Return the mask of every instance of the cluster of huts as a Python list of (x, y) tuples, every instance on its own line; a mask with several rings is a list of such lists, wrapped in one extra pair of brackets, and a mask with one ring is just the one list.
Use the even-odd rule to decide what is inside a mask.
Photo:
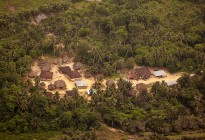
[[(132, 70), (128, 72), (127, 79), (132, 80), (139, 80), (141, 79), (146, 80), (148, 79), (153, 75), (158, 78), (161, 78), (166, 77), (166, 72), (163, 70), (154, 70), (152, 73), (149, 68), (145, 67), (140, 67), (142, 68), (139, 68)], [(170, 86), (177, 84), (177, 82), (175, 81), (165, 81), (169, 87)]]
[[(83, 64), (79, 62), (78, 62), (73, 65), (73, 70), (68, 66), (59, 66), (59, 72), (63, 74), (70, 80), (74, 82), (77, 88), (87, 88), (87, 83), (81, 79), (82, 77), (78, 70), (82, 69), (83, 68)], [(38, 62), (38, 66), (40, 67), (41, 71), (39, 77), (41, 81), (50, 81), (53, 79), (53, 75), (54, 73), (50, 70), (52, 69), (51, 64), (51, 63), (43, 59), (39, 59)], [(48, 85), (48, 89), (52, 91), (53, 90), (66, 90), (66, 88), (67, 86), (65, 81), (61, 80), (56, 80), (58, 81), (53, 81), (55, 82)], [(38, 76), (38, 73), (34, 71), (31, 71), (28, 76), (31, 78), (34, 78)], [(66, 63), (70, 62), (70, 59), (65, 55), (66, 56), (63, 56), (61, 64), (62, 63)], [(41, 82), (40, 85), (40, 89), (42, 89), (42, 90), (46, 89), (46, 84), (43, 82)], [(55, 60), (53, 63), (55, 65), (59, 64), (59, 62)], [(88, 77), (90, 77), (88, 71), (87, 74), (84, 74)]]

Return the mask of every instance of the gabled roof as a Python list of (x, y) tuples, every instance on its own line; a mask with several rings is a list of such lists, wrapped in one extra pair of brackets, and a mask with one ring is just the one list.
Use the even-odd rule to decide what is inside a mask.
[(43, 79), (52, 79), (53, 77), (53, 72), (41, 71), (40, 78)]
[(81, 78), (81, 76), (79, 72), (75, 70), (76, 71), (72, 71), (70, 67), (68, 66), (64, 66), (66, 67), (59, 67), (59, 70), (63, 73), (65, 74), (71, 79)]
[(159, 71), (154, 71), (153, 74), (157, 77), (165, 76), (166, 74), (164, 70), (157, 70)]
[(150, 77), (151, 75), (151, 74), (150, 70), (146, 67), (142, 68), (135, 69), (137, 77), (140, 78), (146, 78), (146, 79)]

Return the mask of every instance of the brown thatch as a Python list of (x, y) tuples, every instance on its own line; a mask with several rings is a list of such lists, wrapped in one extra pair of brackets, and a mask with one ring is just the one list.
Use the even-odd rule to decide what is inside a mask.
[(49, 84), (48, 87), (49, 90), (55, 90), (55, 88), (56, 88), (54, 84)]
[(73, 67), (75, 70), (79, 70), (83, 68), (83, 64), (79, 62), (78, 62), (74, 64)]
[(38, 65), (40, 68), (44, 66), (47, 62), (47, 61), (43, 59), (39, 59), (38, 61)]
[(52, 80), (53, 76), (53, 72), (41, 71), (40, 78), (42, 80)]
[(58, 89), (66, 89), (66, 85), (65, 81), (61, 80), (58, 80), (54, 82), (55, 88)]
[(140, 79), (148, 79), (151, 75), (151, 73), (149, 69), (145, 67), (143, 68), (139, 68), (135, 70), (136, 72), (137, 78)]
[(145, 91), (147, 90), (147, 86), (143, 83), (140, 83), (136, 85), (136, 89), (140, 92)]
[(63, 55), (62, 62), (62, 63), (66, 63), (70, 62), (70, 60), (67, 55)]
[(45, 63), (47, 64), (43, 65), (41, 70), (44, 71), (45, 71), (49, 72), (51, 69), (51, 64), (49, 63)]
[(43, 82), (41, 82), (39, 86), (41, 90), (45, 90), (45, 88), (46, 84)]
[(86, 71), (85, 74), (85, 78), (89, 78), (93, 76), (92, 75), (89, 71)]
[(115, 81), (113, 80), (107, 80), (106, 83), (107, 86), (109, 87), (115, 84)]
[(133, 71), (129, 71), (127, 76), (127, 80), (128, 79), (136, 80), (137, 78), (137, 76), (136, 71), (132, 70)]
[(64, 73), (65, 74), (71, 79), (77, 79), (81, 78), (81, 76), (79, 72), (77, 71), (72, 71), (70, 67), (68, 66), (64, 67), (59, 67), (60, 72)]
[(66, 95), (68, 96), (72, 96), (76, 93), (72, 90), (68, 90), (70, 91), (66, 91)]
[(29, 75), (27, 76), (30, 78), (34, 78), (38, 76), (37, 73), (38, 72), (30, 71)]

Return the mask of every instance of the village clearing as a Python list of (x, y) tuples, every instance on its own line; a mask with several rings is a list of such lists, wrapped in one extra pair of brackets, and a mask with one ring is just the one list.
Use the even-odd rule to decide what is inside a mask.
[[(65, 92), (71, 90), (76, 87), (75, 82), (76, 81), (71, 81), (66, 75), (59, 72), (59, 67), (69, 66), (73, 71), (73, 67), (74, 63), (72, 58), (71, 61), (67, 63), (61, 64), (53, 64), (52, 62), (55, 60), (60, 60), (60, 58), (53, 58), (43, 57), (43, 59), (44, 59), (52, 64), (51, 67), (51, 72), (53, 72), (53, 76), (52, 80), (40, 81), (45, 83), (45, 89), (49, 92), (55, 94), (57, 90), (58, 91), (60, 95), (60, 97), (62, 97), (67, 93)], [(169, 81), (176, 81), (181, 77), (183, 73), (181, 72), (176, 73), (172, 74), (165, 70), (167, 76), (159, 78), (153, 75), (149, 78), (145, 80), (142, 79), (138, 80), (129, 80), (133, 85), (134, 88), (137, 85), (135, 84), (143, 83), (147, 85), (149, 87), (156, 82)], [(92, 86), (95, 82), (96, 81), (94, 77), (89, 78), (85, 78), (84, 72), (87, 70), (84, 68), (78, 71), (80, 73), (82, 77), (81, 80), (85, 82), (86, 82), (87, 86), (86, 88), (78, 89), (79, 93), (83, 96), (89, 99), (88, 96), (88, 90), (90, 90)], [(49, 90), (48, 87), (49, 84), (53, 84), (53, 83), (58, 80), (62, 80), (65, 81), (66, 85), (66, 89), (61, 89)], [(34, 62), (31, 67), (31, 71), (35, 72), (38, 76), (40, 75), (41, 71), (41, 70), (38, 64), (38, 61), (34, 61)], [(119, 81), (119, 77), (126, 79), (126, 74), (121, 74), (117, 77), (111, 79), (114, 80), (116, 84), (118, 79)], [(102, 90), (106, 88), (106, 80), (110, 79), (112, 78), (104, 78), (102, 82), (101, 81), (102, 86)], [(35, 83), (34, 78), (31, 78), (31, 80), (33, 84)], [(154, 70), (150, 68), (151, 73), (153, 73)]]

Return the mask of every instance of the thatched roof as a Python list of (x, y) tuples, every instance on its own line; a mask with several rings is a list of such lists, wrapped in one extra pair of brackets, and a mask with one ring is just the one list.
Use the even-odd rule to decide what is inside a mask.
[(72, 96), (76, 93), (72, 90), (68, 90), (70, 91), (66, 91), (66, 95), (68, 96)]
[(41, 71), (40, 78), (43, 80), (51, 80), (53, 77), (53, 72)]
[(38, 65), (39, 67), (43, 67), (47, 62), (47, 61), (43, 59), (39, 59), (38, 61)]
[(70, 79), (76, 79), (81, 78), (81, 76), (79, 72), (75, 70), (76, 71), (72, 71), (70, 67), (68, 66), (64, 67), (59, 67), (59, 70), (63, 73), (67, 75)]
[(142, 68), (139, 68), (135, 70), (136, 72), (137, 78), (142, 79), (148, 79), (151, 75), (151, 74), (150, 70), (146, 67)]
[(33, 78), (37, 77), (38, 76), (37, 72), (32, 71), (31, 70), (28, 76), (28, 77)]
[(41, 90), (44, 90), (46, 85), (44, 82), (41, 82), (39, 86)]
[(47, 71), (47, 72), (51, 70), (51, 64), (49, 63), (45, 63), (47, 64), (43, 65), (41, 70), (43, 71)]
[(66, 55), (64, 55), (62, 59), (62, 63), (66, 63), (70, 62), (70, 58)]
[(113, 80), (108, 80), (107, 79), (106, 84), (108, 87), (114, 85), (115, 83), (115, 81)]
[(61, 89), (65, 89), (66, 88), (66, 84), (65, 81), (61, 80), (58, 80), (54, 82), (55, 87), (58, 89), (58, 88)]
[(142, 91), (146, 91), (147, 90), (147, 86), (143, 83), (138, 83), (140, 84), (136, 84), (136, 89), (141, 92)]
[(93, 76), (92, 75), (89, 71), (86, 71), (85, 74), (85, 78), (89, 78)]
[(79, 62), (78, 62), (74, 64), (73, 67), (75, 70), (79, 70), (83, 68), (83, 64)]
[(49, 84), (48, 87), (49, 90), (55, 90), (55, 88), (56, 88), (54, 84)]

